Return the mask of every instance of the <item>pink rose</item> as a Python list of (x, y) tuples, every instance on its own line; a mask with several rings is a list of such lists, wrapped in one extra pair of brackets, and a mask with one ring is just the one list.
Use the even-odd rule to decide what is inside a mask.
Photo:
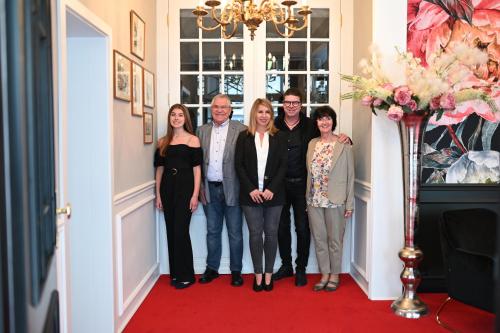
[(382, 99), (376, 98), (373, 102), (373, 106), (376, 107), (380, 106), (381, 104), (382, 106), (383, 101)]
[(373, 97), (369, 95), (366, 95), (362, 98), (361, 103), (366, 106), (371, 106), (373, 99)]
[(440, 105), (440, 101), (441, 95), (439, 96), (433, 97), (430, 102), (430, 109), (434, 111), (435, 110), (439, 109), (441, 107)]
[(445, 93), (447, 94), (443, 94), (440, 99), (440, 107), (446, 110), (454, 110), (456, 106), (455, 96), (449, 93)]
[(400, 105), (407, 105), (411, 98), (412, 93), (410, 89), (406, 86), (401, 86), (397, 88), (396, 88), (394, 92), (394, 98), (396, 102)]
[(407, 105), (410, 109), (412, 111), (416, 111), (417, 107), (417, 104), (415, 100), (411, 99), (408, 103)]
[(400, 121), (403, 116), (403, 112), (404, 113), (401, 107), (393, 104), (390, 107), (387, 114), (388, 118), (394, 121)]
[(386, 83), (382, 85), (382, 89), (383, 88), (392, 92), (394, 89), (393, 85), (390, 83)]

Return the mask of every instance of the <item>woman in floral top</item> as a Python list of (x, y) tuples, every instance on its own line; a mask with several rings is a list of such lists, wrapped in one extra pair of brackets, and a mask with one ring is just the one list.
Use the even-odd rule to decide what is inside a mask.
[(314, 119), (320, 131), (321, 136), (310, 141), (307, 153), (307, 167), (308, 171), (307, 190), (306, 194), (310, 226), (315, 243), (317, 260), (322, 276), (320, 281), (312, 288), (316, 291), (324, 290), (333, 291), (338, 288), (341, 265), (344, 232), (347, 219), (351, 217), (353, 209), (354, 167), (351, 145), (338, 142), (338, 136), (333, 133), (336, 127), (336, 115), (333, 109), (328, 106), (324, 106), (317, 109), (314, 115)]

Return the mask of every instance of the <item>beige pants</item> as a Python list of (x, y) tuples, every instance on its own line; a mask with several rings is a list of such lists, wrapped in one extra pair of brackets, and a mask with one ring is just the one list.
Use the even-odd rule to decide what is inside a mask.
[(344, 218), (345, 206), (343, 205), (336, 208), (321, 208), (313, 207), (308, 205), (308, 214), (310, 227), (315, 244), (316, 256), (321, 274), (340, 274), (341, 268), (343, 244), (343, 240), (346, 223), (346, 219)]

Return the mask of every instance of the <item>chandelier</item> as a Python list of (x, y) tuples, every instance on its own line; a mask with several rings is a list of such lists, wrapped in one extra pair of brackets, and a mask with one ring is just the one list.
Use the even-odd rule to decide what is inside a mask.
[[(263, 21), (272, 22), (278, 34), (284, 37), (291, 37), (294, 33), (307, 27), (308, 21), (308, 15), (312, 13), (308, 5), (302, 5), (297, 12), (301, 19), (294, 15), (294, 11), (292, 7), (297, 4), (297, 1), (291, 0), (282, 1), (280, 6), (273, 0), (262, 0), (260, 5), (255, 4), (253, 0), (229, 0), (228, 3), (218, 8), (222, 1), (216, 0), (207, 0), (205, 3), (206, 9), (199, 4), (193, 12), (197, 17), (197, 23), (198, 27), (206, 31), (212, 31), (220, 27), (221, 29), (223, 38), (230, 39), (236, 33), (238, 25), (240, 22), (246, 25), (251, 35), (251, 40), (254, 39), (256, 29)], [(210, 12), (211, 17), (215, 24), (207, 27), (203, 26), (203, 17)]]

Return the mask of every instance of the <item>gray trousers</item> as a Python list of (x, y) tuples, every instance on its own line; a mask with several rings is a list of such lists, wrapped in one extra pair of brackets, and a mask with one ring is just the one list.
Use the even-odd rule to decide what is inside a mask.
[(259, 274), (263, 273), (263, 262), (262, 258), (263, 252), (265, 257), (265, 273), (273, 273), (274, 263), (276, 258), (278, 237), (277, 233), (281, 214), (282, 206), (265, 207), (261, 205), (259, 206), (241, 206), (244, 213), (249, 231), (249, 241), (251, 255), (255, 273)]
[(313, 207), (308, 205), (308, 213), (310, 226), (315, 244), (315, 249), (320, 272), (323, 274), (339, 274), (341, 270), (344, 230), (345, 232), (346, 220), (344, 216), (345, 206), (343, 205), (336, 208), (323, 208)]

